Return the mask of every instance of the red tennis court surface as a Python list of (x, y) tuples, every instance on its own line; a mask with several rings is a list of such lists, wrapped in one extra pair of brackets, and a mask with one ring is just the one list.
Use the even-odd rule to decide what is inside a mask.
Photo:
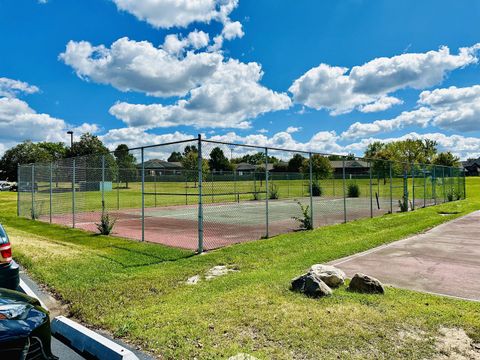
[[(203, 208), (204, 216), (204, 249), (208, 250), (226, 246), (237, 243), (261, 239), (267, 235), (266, 222), (266, 201), (244, 201), (239, 202), (204, 204)], [(145, 241), (176, 247), (194, 250), (198, 249), (198, 205), (169, 206), (145, 208), (144, 237)], [(344, 202), (343, 198), (318, 198), (313, 201), (314, 227), (345, 222), (344, 208), (347, 207), (346, 221), (373, 216), (383, 215), (390, 210), (390, 199), (380, 199), (379, 203), (372, 204), (372, 214), (370, 208), (370, 199), (366, 197), (360, 198), (348, 198)], [(271, 236), (298, 230), (299, 223), (292, 217), (302, 217), (297, 199), (269, 201), (268, 212), (269, 225), (267, 234)], [(142, 240), (142, 211), (138, 209), (108, 210), (108, 214), (116, 220), (113, 235), (136, 240)], [(75, 215), (75, 227), (89, 231), (98, 232), (96, 225), (100, 220), (101, 211), (78, 212)], [(52, 222), (72, 227), (73, 218), (72, 214), (52, 216)], [(300, 198), (301, 202), (305, 205), (309, 205), (309, 198)], [(40, 219), (49, 222), (49, 218), (44, 216)]]
[(480, 210), (471, 214), (443, 224), (425, 233), (362, 253), (348, 258), (337, 260), (331, 263), (344, 270), (350, 278), (357, 272), (361, 272), (376, 277), (382, 282), (403, 288), (472, 300), (480, 301), (480, 236)]

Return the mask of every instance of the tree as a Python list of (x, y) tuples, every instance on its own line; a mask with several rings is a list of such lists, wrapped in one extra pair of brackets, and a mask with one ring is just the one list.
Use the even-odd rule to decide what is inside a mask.
[(232, 169), (232, 167), (229, 161), (225, 156), (223, 152), (219, 147), (215, 147), (210, 153), (210, 158), (208, 162), (211, 170), (220, 171), (228, 171)]
[[(317, 181), (321, 179), (326, 179), (330, 177), (333, 172), (333, 168), (331, 164), (329, 159), (325, 157), (318, 154), (314, 154), (311, 158), (312, 162), (312, 172), (314, 180)], [(310, 170), (310, 159), (304, 159), (301, 170), (304, 174), (309, 174)]]
[(41, 142), (37, 144), (41, 149), (43, 149), (49, 153), (53, 161), (61, 159), (66, 157), (68, 150), (65, 145), (64, 143), (60, 142), (55, 143), (51, 142)]
[[(198, 175), (198, 152), (194, 151), (190, 151), (182, 158), (182, 165), (187, 172), (187, 179), (190, 181), (194, 181), (194, 187), (197, 187)], [(202, 174), (204, 175), (208, 173), (209, 169), (209, 165), (207, 160), (202, 159)]]
[(188, 145), (184, 148), (183, 157), (185, 157), (191, 152), (198, 153), (198, 150), (196, 146), (194, 145)]
[(74, 142), (72, 146), (68, 151), (68, 157), (75, 157), (88, 155), (95, 154), (108, 154), (109, 150), (97, 136), (89, 133), (85, 133), (80, 137), (80, 141)]
[(447, 152), (442, 152), (437, 155), (434, 159), (433, 163), (436, 165), (440, 165), (444, 166), (455, 167), (459, 165), (459, 158), (454, 155), (449, 151)]
[(182, 158), (182, 154), (179, 152), (172, 152), (168, 159), (166, 160), (169, 162), (181, 162), (183, 157)]
[(74, 142), (72, 146), (68, 151), (68, 157), (80, 157), (77, 161), (77, 166), (81, 168), (90, 169), (90, 171), (86, 173), (85, 177), (87, 182), (97, 182), (101, 177), (102, 159), (105, 158), (105, 173), (106, 179), (115, 179), (117, 175), (117, 165), (115, 159), (107, 148), (97, 136), (89, 133), (85, 133), (80, 137), (80, 141)]
[(300, 172), (302, 165), (305, 159), (305, 157), (299, 154), (294, 154), (294, 155), (288, 162), (288, 168), (287, 166), (288, 172), (294, 172), (292, 173)]
[(118, 168), (118, 175), (119, 181), (125, 182), (125, 186), (128, 190), (128, 185), (129, 181), (134, 181), (136, 176), (136, 159), (129, 151), (129, 147), (125, 144), (121, 144), (117, 146), (115, 152), (114, 150), (114, 155), (116, 159), (116, 163)]
[(0, 160), (0, 168), (4, 173), (5, 178), (11, 181), (18, 181), (17, 176), (17, 169), (19, 164), (28, 164), (40, 162), (49, 162), (53, 160), (52, 155), (43, 147), (28, 140), (13, 147), (6, 151)]

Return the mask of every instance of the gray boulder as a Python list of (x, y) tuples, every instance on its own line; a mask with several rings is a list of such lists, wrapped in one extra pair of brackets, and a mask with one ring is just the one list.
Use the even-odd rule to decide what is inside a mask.
[(329, 286), (324, 283), (320, 278), (312, 274), (308, 274), (305, 278), (304, 288), (303, 291), (306, 295), (314, 298), (328, 296), (332, 294), (332, 291)]
[(331, 265), (315, 264), (310, 269), (308, 273), (313, 274), (321, 279), (324, 283), (330, 287), (337, 287), (343, 284), (345, 280), (346, 275), (343, 271)]
[(349, 286), (349, 290), (352, 291), (361, 293), (380, 294), (384, 294), (385, 292), (384, 288), (381, 282), (377, 279), (367, 275), (361, 273), (357, 273), (351, 280)]
[(299, 292), (303, 292), (305, 287), (305, 281), (308, 274), (304, 274), (291, 280), (291, 290), (294, 291)]

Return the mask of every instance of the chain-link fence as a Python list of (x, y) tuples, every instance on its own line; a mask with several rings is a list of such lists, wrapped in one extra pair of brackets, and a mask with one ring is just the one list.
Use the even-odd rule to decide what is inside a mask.
[(97, 154), (45, 163), (20, 165), (18, 169), (18, 215), (34, 219), (97, 232), (100, 225), (114, 222), (113, 235), (201, 251), (241, 242), (263, 238), (303, 228), (310, 228), (416, 209), (465, 198), (465, 175), (463, 169), (436, 165), (408, 164), (384, 160), (355, 158), (301, 151), (204, 140), (199, 138), (134, 149), (118, 149), (113, 153)]

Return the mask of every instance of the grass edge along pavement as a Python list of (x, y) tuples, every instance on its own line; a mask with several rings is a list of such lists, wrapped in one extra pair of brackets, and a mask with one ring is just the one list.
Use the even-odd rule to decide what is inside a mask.
[[(6, 194), (0, 194), (4, 206), (0, 218), (11, 234), (15, 255), (34, 278), (47, 285), (68, 304), (72, 315), (88, 324), (105, 329), (164, 358), (226, 358), (239, 352), (249, 353), (261, 359), (318, 358), (320, 353), (325, 359), (340, 355), (348, 358), (377, 357), (430, 358), (435, 351), (435, 339), (441, 327), (462, 328), (476, 342), (480, 341), (480, 307), (478, 303), (457, 300), (405, 290), (388, 288), (385, 297), (349, 293), (344, 288), (337, 290), (331, 298), (319, 300), (308, 299), (288, 291), (290, 279), (306, 270), (313, 263), (326, 262), (409, 236), (480, 208), (480, 179), (468, 179), (468, 199), (406, 213), (389, 215), (320, 228), (309, 232), (290, 233), (265, 240), (236, 245), (199, 256), (190, 257), (191, 253), (155, 245), (108, 237), (95, 236), (79, 230), (73, 230), (14, 217), (15, 200)], [(211, 281), (202, 281), (195, 286), (184, 285), (187, 278), (221, 264), (240, 270)], [(446, 217), (438, 212), (452, 213)]]

